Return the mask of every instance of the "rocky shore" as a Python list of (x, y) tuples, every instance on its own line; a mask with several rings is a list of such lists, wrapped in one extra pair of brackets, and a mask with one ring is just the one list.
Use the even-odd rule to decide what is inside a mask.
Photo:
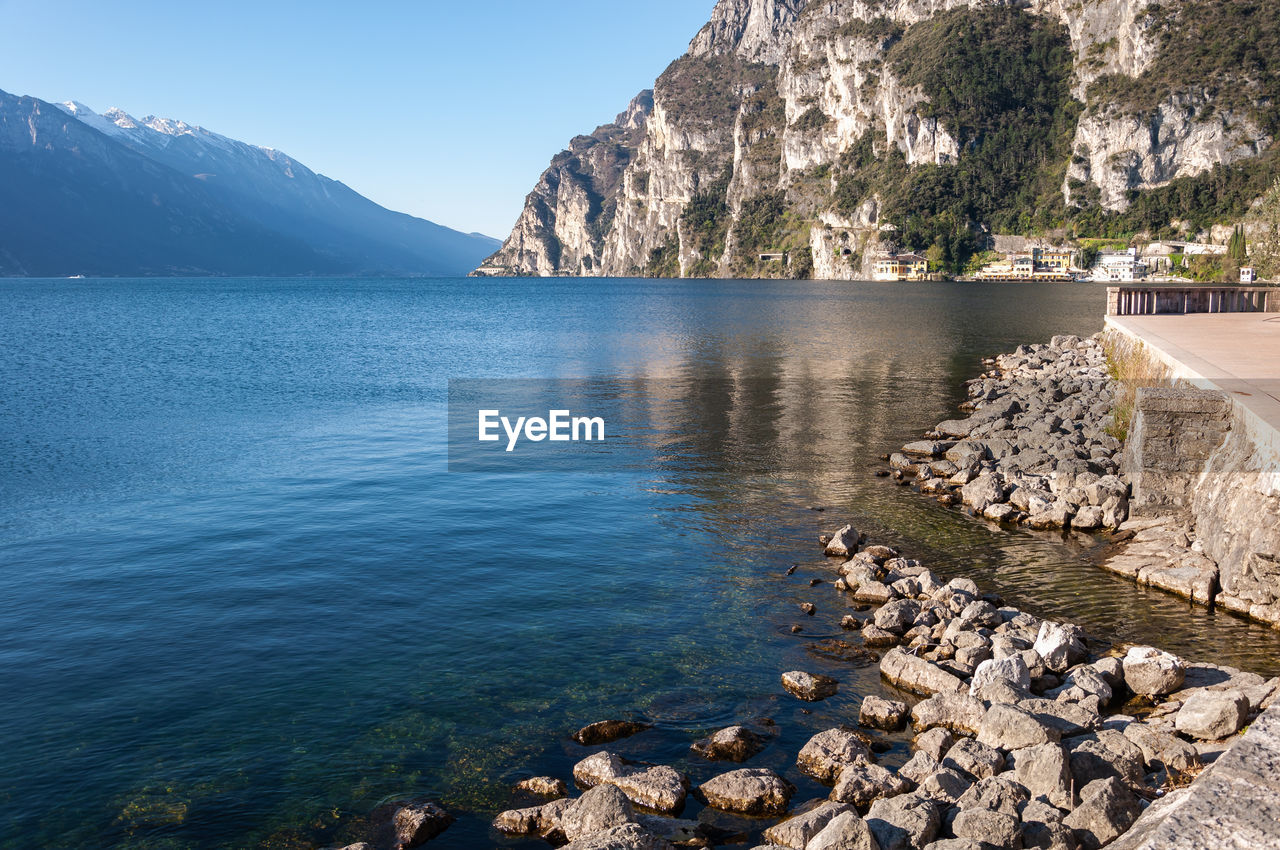
[(1047, 345), (1022, 345), (1014, 352), (988, 360), (989, 371), (968, 383), (968, 418), (942, 421), (922, 440), (911, 442), (887, 459), (896, 477), (914, 477), (922, 493), (935, 495), (945, 504), (962, 503), (989, 520), (1040, 529), (1073, 528), (1086, 531), (1118, 527), (1128, 516), (1129, 484), (1119, 477), (1121, 442), (1112, 432), (1116, 426), (1112, 415), (1118, 389), (1110, 378), (1100, 337), (1057, 336)]
[[(706, 815), (718, 811), (756, 819), (767, 848), (801, 850), (981, 850), (994, 847), (1067, 849), (1104, 847), (1127, 830), (1150, 803), (1184, 786), (1224, 750), (1249, 720), (1277, 699), (1280, 681), (1210, 664), (1194, 664), (1152, 647), (1129, 647), (1121, 654), (1092, 655), (1084, 632), (1071, 624), (1044, 621), (985, 595), (965, 577), (947, 580), (885, 546), (862, 546), (857, 531), (847, 525), (823, 540), (827, 555), (841, 558), (834, 588), (849, 599), (876, 603), (863, 620), (850, 614), (845, 628), (858, 627), (865, 644), (889, 647), (878, 663), (886, 691), (863, 697), (857, 716), (832, 716), (832, 727), (814, 736), (794, 755), (798, 771), (832, 788), (826, 798), (796, 801), (796, 786), (776, 770), (748, 764), (767, 742), (770, 730), (735, 724), (691, 744), (693, 754), (714, 761), (745, 763), (696, 785), (671, 766), (633, 763), (625, 758), (626, 745), (611, 741), (573, 767), (572, 781), (584, 793), (570, 799), (565, 782), (551, 776), (526, 782), (547, 797), (497, 816), (493, 828), (509, 836), (536, 836), (574, 850), (644, 850), (682, 846), (753, 846), (744, 836), (719, 832)], [(797, 699), (817, 703), (836, 692), (837, 681), (801, 671), (783, 671), (778, 685)], [(912, 758), (895, 770), (879, 764), (880, 731), (895, 732), (908, 725), (915, 733)], [(690, 796), (706, 807), (697, 821), (679, 818)]]
[[(676, 847), (753, 847), (757, 850), (1091, 850), (1116, 843), (1145, 813), (1175, 810), (1197, 776), (1232, 746), (1244, 727), (1280, 700), (1280, 681), (1228, 667), (1187, 661), (1153, 646), (1106, 647), (1070, 623), (1043, 620), (1005, 604), (963, 576), (947, 579), (887, 546), (869, 544), (851, 524), (820, 538), (833, 580), (810, 582), (816, 593), (837, 592), (849, 611), (840, 626), (861, 638), (847, 646), (860, 660), (878, 662), (883, 690), (863, 695), (856, 709), (824, 709), (824, 702), (840, 691), (839, 679), (803, 670), (779, 670), (778, 688), (831, 724), (793, 752), (794, 773), (831, 790), (809, 800), (778, 768), (751, 765), (779, 736), (772, 722), (747, 719), (691, 741), (688, 759), (725, 767), (699, 784), (674, 766), (629, 760), (627, 740), (651, 728), (645, 723), (604, 719), (570, 736), (591, 751), (567, 776), (526, 778), (512, 792), (513, 807), (493, 819), (494, 833), (576, 850), (665, 850)], [(1085, 531), (1126, 526), (1132, 489), (1119, 475), (1121, 443), (1113, 434), (1116, 394), (1099, 340), (1065, 336), (989, 360), (989, 370), (969, 384), (968, 418), (948, 421), (888, 458), (893, 476), (948, 504), (962, 503), (993, 522)], [(375, 842), (344, 850), (414, 847), (440, 834), (452, 819), (437, 806), (419, 801), (386, 806)], [(896, 766), (881, 759), (908, 729), (911, 758)], [(1119, 846), (1139, 847), (1150, 830), (1147, 817)], [(701, 807), (694, 818), (682, 817), (691, 798)]]

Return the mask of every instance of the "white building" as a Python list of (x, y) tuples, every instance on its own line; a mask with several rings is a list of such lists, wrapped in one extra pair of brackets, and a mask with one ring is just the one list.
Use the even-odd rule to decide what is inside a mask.
[(1130, 248), (1124, 251), (1104, 252), (1099, 257), (1099, 264), (1094, 276), (1098, 279), (1110, 281), (1129, 282), (1140, 279), (1145, 276), (1146, 266), (1139, 260), (1136, 248)]

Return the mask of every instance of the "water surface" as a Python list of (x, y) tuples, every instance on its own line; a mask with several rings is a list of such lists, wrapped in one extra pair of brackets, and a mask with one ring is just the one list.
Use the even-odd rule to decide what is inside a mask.
[[(1133, 586), (1096, 568), (1096, 538), (1001, 532), (869, 474), (881, 455), (952, 414), (981, 358), (1059, 333), (1099, 331), (1105, 291), (1095, 285), (585, 280), (0, 280), (0, 751), (0, 847), (304, 847), (350, 839), (374, 805), (400, 794), (434, 794), (461, 818), (433, 847), (506, 845), (486, 825), (521, 775), (565, 775), (586, 752), (566, 738), (577, 725), (614, 715), (647, 717), (659, 727), (618, 746), (628, 756), (673, 762), (703, 780), (716, 770), (687, 759), (688, 743), (701, 732), (752, 716), (771, 716), (783, 734), (755, 763), (777, 767), (814, 795), (791, 762), (807, 736), (855, 713), (861, 694), (881, 688), (875, 670), (814, 655), (815, 640), (837, 636), (845, 602), (810, 578), (833, 578), (816, 538), (847, 520), (948, 574), (966, 574), (1032, 611), (1075, 619), (1103, 640), (1139, 640), (1273, 674), (1280, 641), (1272, 631)], [(670, 403), (679, 449), (656, 447), (628, 469), (538, 474), (449, 472), (444, 432), (449, 378), (633, 380)], [(778, 673), (798, 666), (839, 676), (843, 691), (811, 714), (780, 690)], [(799, 602), (816, 602), (817, 617), (800, 615)]]

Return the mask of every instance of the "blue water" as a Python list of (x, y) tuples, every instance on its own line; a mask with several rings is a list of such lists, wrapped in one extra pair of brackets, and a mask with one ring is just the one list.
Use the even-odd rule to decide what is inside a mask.
[[(308, 847), (354, 840), (379, 801), (431, 793), (461, 818), (433, 847), (510, 846), (487, 829), (519, 776), (567, 771), (585, 752), (566, 737), (577, 725), (610, 716), (644, 716), (659, 727), (622, 745), (628, 755), (672, 762), (703, 779), (715, 769), (687, 760), (688, 743), (702, 731), (750, 716), (774, 717), (783, 735), (758, 761), (789, 771), (799, 741), (855, 711), (859, 695), (880, 687), (874, 670), (813, 655), (815, 639), (837, 636), (845, 603), (809, 577), (832, 577), (816, 550), (816, 535), (848, 520), (950, 573), (966, 572), (1028, 609), (1072, 617), (1106, 640), (1153, 640), (1178, 651), (1274, 673), (1280, 640), (1273, 632), (1128, 585), (1096, 569), (1097, 539), (1002, 533), (870, 475), (881, 455), (952, 413), (981, 357), (1059, 333), (1099, 331), (1104, 293), (1098, 286), (595, 280), (0, 280), (0, 847)], [(587, 467), (580, 474), (448, 471), (445, 400), (449, 378), (642, 378), (643, 394), (677, 400), (662, 443), (624, 469)], [(810, 715), (780, 692), (778, 673), (799, 666), (838, 674), (843, 692)], [(797, 611), (805, 599), (820, 606), (812, 620)]]

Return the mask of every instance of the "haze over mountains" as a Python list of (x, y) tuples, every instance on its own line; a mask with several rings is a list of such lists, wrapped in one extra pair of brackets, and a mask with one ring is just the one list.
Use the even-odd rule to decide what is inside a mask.
[(341, 183), (314, 172), (280, 151), (253, 146), (180, 121), (149, 117), (139, 120), (117, 109), (98, 114), (80, 103), (53, 104), (0, 91), (0, 276), (117, 275), (463, 275), (499, 246), (497, 240), (477, 234), (466, 234), (380, 206)]

